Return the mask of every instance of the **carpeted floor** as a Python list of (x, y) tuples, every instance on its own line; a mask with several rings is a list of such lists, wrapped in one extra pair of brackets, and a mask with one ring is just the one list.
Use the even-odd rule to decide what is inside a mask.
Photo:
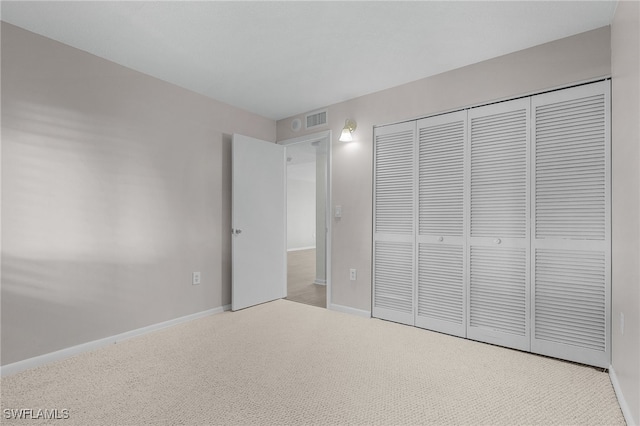
[[(56, 422), (62, 425), (159, 425), (263, 424), (402, 425), (416, 424), (485, 425), (552, 424), (575, 425), (624, 425), (624, 421), (607, 374), (595, 369), (374, 319), (361, 318), (284, 300), (280, 300), (233, 313), (229, 312), (192, 321), (46, 366), (1, 379), (2, 424), (33, 424), (25, 420), (6, 420), (5, 409), (68, 409), (69, 419)], [(41, 420), (32, 423), (48, 424)]]

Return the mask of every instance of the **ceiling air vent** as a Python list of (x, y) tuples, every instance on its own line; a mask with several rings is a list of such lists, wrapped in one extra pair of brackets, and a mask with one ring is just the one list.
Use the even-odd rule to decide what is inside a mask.
[(327, 123), (327, 110), (323, 110), (307, 114), (305, 117), (306, 129), (308, 129), (326, 125)]

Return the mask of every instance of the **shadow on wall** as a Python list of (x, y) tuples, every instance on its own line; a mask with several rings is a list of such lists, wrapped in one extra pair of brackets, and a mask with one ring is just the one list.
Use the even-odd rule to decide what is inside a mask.
[[(153, 284), (144, 278), (151, 265), (115, 264), (91, 262), (19, 258), (3, 254), (2, 266), (2, 361), (4, 365), (122, 332), (122, 320), (134, 317), (139, 306), (131, 302), (148, 300), (147, 294), (153, 291)], [(129, 281), (136, 281), (141, 284), (133, 287), (125, 284)]]
[(232, 223), (232, 144), (233, 136), (229, 134), (222, 134), (222, 141), (221, 175), (222, 192), (221, 215), (221, 230), (220, 230), (222, 249), (221, 254), (221, 295), (222, 305), (226, 305), (231, 304), (232, 284), (232, 237), (231, 233)]
[[(201, 258), (212, 257), (218, 212), (210, 192), (213, 180), (210, 152), (202, 129), (196, 129), (193, 140), (185, 141), (182, 132), (167, 135), (166, 128), (156, 131), (148, 127), (126, 127), (107, 116), (84, 115), (80, 112), (24, 103), (10, 103), (3, 100), (2, 121), (2, 322), (2, 365), (203, 310), (193, 306), (204, 305), (202, 288), (178, 287), (176, 283), (185, 283)], [(204, 269), (203, 276), (214, 276), (213, 270)]]

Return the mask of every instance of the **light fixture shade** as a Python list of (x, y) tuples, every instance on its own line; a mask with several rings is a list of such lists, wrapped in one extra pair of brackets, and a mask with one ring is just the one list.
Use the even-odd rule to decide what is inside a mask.
[(340, 136), (339, 141), (344, 142), (349, 142), (353, 141), (352, 132), (356, 129), (357, 125), (355, 121), (350, 119), (346, 119), (345, 121), (345, 125), (342, 131)]
[(350, 130), (346, 128), (344, 128), (341, 133), (341, 135), (339, 139), (340, 142), (350, 142), (353, 140), (352, 135)]

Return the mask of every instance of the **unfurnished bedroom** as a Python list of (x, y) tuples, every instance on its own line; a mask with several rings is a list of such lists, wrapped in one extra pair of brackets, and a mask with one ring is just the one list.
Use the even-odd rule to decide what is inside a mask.
[(117, 1), (1, 1), (1, 126), (0, 415), (2, 424), (119, 425), (626, 425), (640, 425), (640, 2), (631, 0), (567, 1)]

